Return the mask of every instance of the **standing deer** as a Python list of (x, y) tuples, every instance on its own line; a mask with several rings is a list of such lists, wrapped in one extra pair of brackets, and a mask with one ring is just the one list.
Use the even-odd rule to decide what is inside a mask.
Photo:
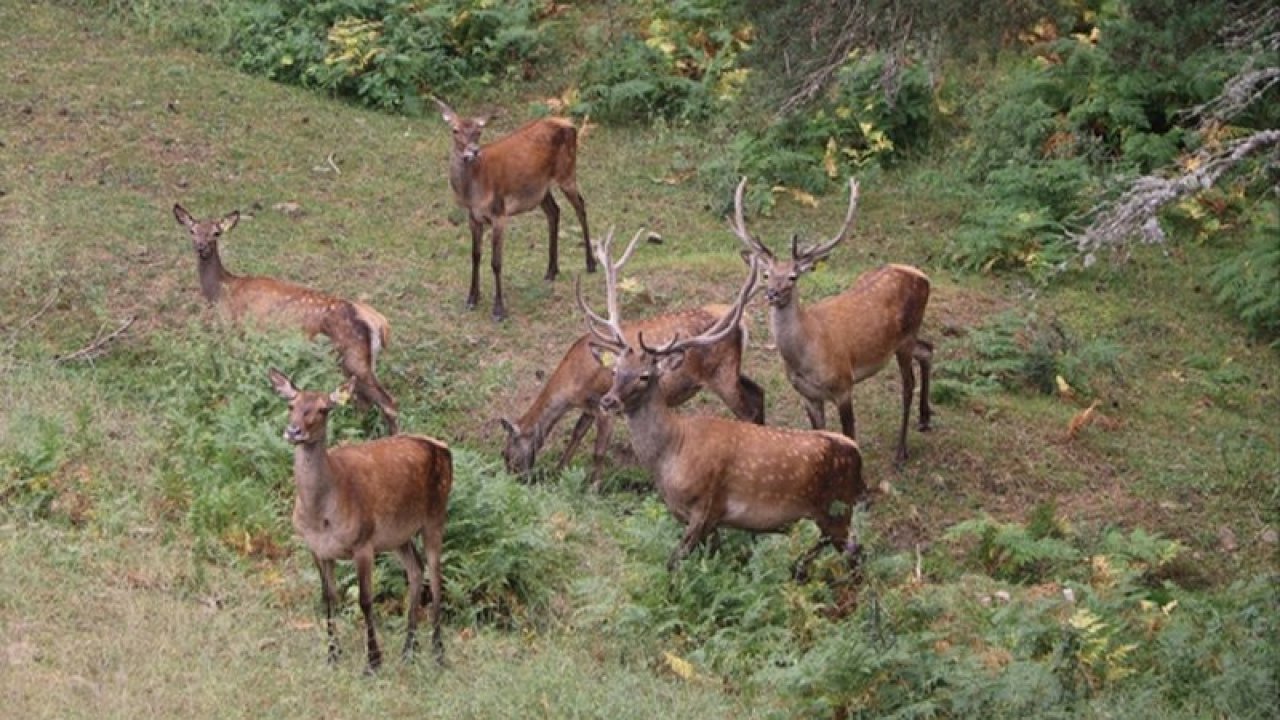
[(452, 132), (449, 178), (456, 204), (467, 211), (472, 241), (472, 274), (466, 307), (473, 310), (479, 300), (479, 266), (482, 256), (482, 241), (485, 226), (492, 226), (491, 263), (495, 286), (493, 317), (498, 320), (506, 318), (501, 279), (503, 240), (507, 223), (512, 216), (540, 207), (547, 217), (549, 234), (549, 258), (545, 279), (552, 282), (558, 275), (558, 234), (560, 210), (551, 192), (552, 185), (557, 185), (573, 207), (582, 228), (587, 272), (594, 272), (585, 204), (576, 182), (577, 130), (571, 121), (561, 118), (545, 118), (529, 122), (503, 138), (482, 146), (479, 137), (491, 116), (461, 118), (444, 102), (434, 99)]
[[(594, 420), (596, 430), (590, 482), (593, 490), (599, 491), (604, 458), (612, 430), (612, 414), (600, 411), (599, 401), (609, 390), (612, 380), (610, 373), (596, 361), (589, 346), (593, 335), (587, 334), (579, 338), (567, 351), (529, 408), (518, 420), (500, 419), (508, 437), (503, 453), (509, 472), (522, 474), (530, 472), (545, 439), (563, 415), (574, 408), (582, 411), (556, 469), (560, 471), (567, 465)], [(719, 343), (690, 350), (681, 368), (663, 379), (662, 396), (673, 406), (685, 403), (704, 386), (720, 397), (738, 418), (764, 424), (764, 391), (758, 384), (741, 374), (741, 362), (746, 343), (746, 329), (736, 325)], [(660, 316), (624, 325), (623, 330), (628, 341), (634, 343), (640, 333), (662, 342), (679, 334), (695, 335), (704, 331), (731, 309), (723, 305), (708, 305), (702, 308)]]
[(920, 366), (920, 431), (930, 429), (929, 387), (933, 346), (918, 336), (930, 293), (929, 277), (915, 267), (890, 263), (860, 276), (848, 291), (802, 307), (794, 290), (799, 277), (810, 271), (847, 237), (852, 226), (858, 199), (858, 183), (851, 177), (849, 207), (840, 233), (828, 241), (801, 251), (796, 235), (792, 239), (792, 259), (783, 261), (747, 231), (743, 217), (743, 197), (746, 179), (742, 179), (735, 192), (735, 212), (729, 223), (732, 231), (746, 247), (745, 257), (759, 262), (767, 282), (765, 295), (770, 307), (771, 330), (791, 384), (804, 399), (812, 428), (825, 428), (824, 402), (836, 403), (844, 434), (856, 440), (852, 393), (853, 385), (876, 374), (892, 357), (896, 357), (902, 380), (902, 418), (894, 466), (901, 467), (907, 457), (906, 436), (914, 383), (912, 359)]
[(859, 449), (854, 441), (836, 433), (771, 428), (726, 418), (678, 414), (663, 400), (660, 387), (663, 378), (678, 370), (692, 350), (718, 343), (735, 329), (757, 281), (757, 261), (752, 258), (750, 272), (729, 312), (701, 333), (687, 338), (674, 337), (658, 348), (649, 346), (641, 332), (633, 345), (619, 323), (616, 274), (622, 263), (611, 263), (607, 238), (598, 250), (606, 281), (607, 319), (591, 311), (579, 292), (576, 299), (594, 337), (593, 348), (603, 365), (606, 351), (613, 354), (611, 387), (600, 402), (603, 410), (623, 413), (630, 427), (633, 446), (640, 461), (650, 470), (663, 502), (685, 526), (684, 536), (667, 561), (671, 569), (720, 526), (759, 532), (782, 531), (796, 521), (807, 517), (817, 524), (823, 538), (796, 563), (797, 576), (825, 544), (844, 551), (853, 562), (858, 548), (850, 538), (849, 525), (854, 504), (866, 495)]
[(312, 552), (321, 580), (326, 616), (329, 662), (336, 662), (339, 654), (333, 615), (338, 598), (335, 571), (336, 560), (354, 560), (359, 585), (359, 602), (367, 630), (367, 671), (376, 670), (382, 662), (372, 615), (372, 571), (376, 554), (393, 550), (406, 571), (409, 583), (406, 639), (403, 654), (408, 661), (416, 649), (416, 631), (423, 604), (423, 558), (413, 541), (420, 534), (430, 574), (432, 644), (438, 661), (443, 661), (441, 630), (441, 556), (448, 498), (454, 478), (449, 446), (426, 436), (402, 435), (327, 450), (327, 422), (329, 412), (349, 396), (355, 384), (351, 379), (333, 393), (301, 391), (281, 372), (272, 368), (268, 374), (274, 390), (289, 403), (289, 419), (283, 438), (294, 446), (295, 503), (292, 520), (294, 527)]
[(237, 323), (252, 319), (261, 323), (298, 327), (309, 339), (320, 333), (328, 337), (337, 352), (343, 373), (355, 379), (356, 397), (362, 402), (370, 402), (378, 407), (390, 435), (398, 431), (398, 411), (396, 401), (380, 384), (375, 374), (376, 357), (389, 341), (390, 327), (385, 318), (370, 306), (269, 277), (233, 275), (223, 267), (217, 244), (222, 235), (235, 227), (239, 219), (237, 210), (217, 220), (197, 220), (179, 204), (174, 204), (173, 213), (178, 222), (188, 230), (198, 257), (197, 267), (203, 296), (211, 304), (224, 306)]

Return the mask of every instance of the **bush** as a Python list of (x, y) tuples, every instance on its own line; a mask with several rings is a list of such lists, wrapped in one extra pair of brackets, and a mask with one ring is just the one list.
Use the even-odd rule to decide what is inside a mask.
[(584, 62), (579, 75), (580, 95), (573, 111), (608, 122), (623, 123), (660, 119), (683, 122), (706, 120), (736, 97), (748, 72), (739, 66), (738, 55), (749, 46), (754, 30), (747, 24), (735, 24), (731, 11), (734, 5), (720, 0), (684, 0), (647, 4), (635, 13), (650, 20), (643, 31), (628, 30), (618, 39), (611, 38)]
[(445, 94), (469, 86), (486, 83), (526, 64), (537, 64), (544, 51), (537, 13), (539, 5), (531, 0), (497, 3), (480, 0), (448, 0), (422, 5), (391, 0), (328, 0), (319, 3), (300, 0), (274, 0), (240, 3), (241, 23), (232, 51), (239, 68), (281, 81), (323, 90), (382, 110), (420, 114), (425, 93)]

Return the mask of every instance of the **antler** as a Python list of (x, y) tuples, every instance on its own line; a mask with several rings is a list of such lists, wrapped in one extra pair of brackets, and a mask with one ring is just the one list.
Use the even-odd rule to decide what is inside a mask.
[(856, 210), (859, 193), (859, 185), (855, 178), (851, 177), (849, 181), (850, 193), (849, 205), (843, 225), (837, 235), (826, 242), (802, 251), (798, 250), (798, 238), (793, 235), (792, 240), (792, 254), (794, 260), (819, 260), (824, 258), (840, 243), (845, 240), (852, 228)]
[(743, 175), (735, 191), (735, 212), (729, 219), (730, 229), (753, 254), (758, 254), (771, 259), (774, 257), (771, 251), (757, 239), (746, 229), (743, 208), (743, 197), (747, 178)]
[(639, 335), (639, 344), (643, 350), (655, 355), (669, 354), (714, 344), (722, 340), (739, 324), (746, 305), (756, 286), (760, 261), (759, 257), (753, 253), (749, 261), (750, 265), (748, 275), (730, 310), (703, 332), (698, 335), (682, 340), (677, 335), (660, 348), (651, 348), (644, 342), (643, 335)]
[(626, 344), (625, 335), (621, 329), (617, 285), (617, 272), (629, 260), (639, 241), (647, 232), (642, 228), (638, 231), (629, 243), (620, 259), (615, 263), (610, 260), (610, 248), (615, 231), (611, 228), (602, 242), (594, 245), (594, 252), (599, 263), (603, 266), (606, 284), (606, 298), (608, 318), (602, 317), (587, 306), (581, 294), (580, 275), (575, 282), (575, 293), (578, 306), (585, 316), (588, 328), (594, 337), (604, 344), (618, 350), (623, 349)]

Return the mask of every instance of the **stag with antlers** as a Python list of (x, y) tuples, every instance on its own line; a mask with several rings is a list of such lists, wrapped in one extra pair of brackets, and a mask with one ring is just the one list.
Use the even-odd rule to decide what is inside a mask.
[(799, 574), (825, 544), (856, 557), (856, 544), (850, 539), (850, 519), (854, 505), (866, 495), (860, 451), (852, 440), (836, 433), (772, 428), (720, 417), (679, 414), (663, 401), (660, 388), (662, 377), (676, 371), (691, 351), (718, 342), (736, 328), (757, 280), (757, 261), (752, 260), (747, 278), (729, 311), (703, 332), (686, 338), (674, 337), (658, 347), (649, 346), (641, 332), (633, 343), (624, 332), (619, 313), (617, 274), (644, 233), (637, 233), (616, 264), (610, 258), (611, 233), (595, 250), (605, 275), (607, 318), (589, 309), (580, 291), (575, 295), (594, 338), (592, 346), (597, 358), (612, 371), (612, 385), (600, 402), (603, 409), (625, 415), (637, 457), (652, 473), (658, 492), (669, 509), (685, 526), (684, 536), (667, 563), (672, 568), (720, 526), (759, 532), (777, 532), (806, 517), (818, 525), (823, 539), (796, 563)]
[(797, 235), (792, 237), (790, 259), (780, 259), (746, 229), (743, 207), (745, 176), (737, 186), (730, 228), (745, 246), (744, 259), (760, 265), (766, 282), (765, 296), (770, 308), (771, 330), (791, 383), (804, 400), (813, 429), (825, 428), (824, 402), (833, 402), (838, 409), (843, 433), (856, 440), (852, 393), (853, 385), (874, 375), (895, 357), (901, 374), (902, 414), (895, 465), (901, 466), (907, 458), (906, 434), (915, 379), (912, 366), (913, 359), (920, 369), (920, 431), (930, 429), (929, 385), (933, 346), (918, 337), (930, 293), (930, 280), (919, 268), (891, 263), (861, 275), (847, 291), (804, 307), (800, 304), (795, 287), (800, 276), (809, 272), (848, 236), (854, 222), (859, 186), (851, 177), (849, 204), (843, 225), (832, 239), (801, 250)]

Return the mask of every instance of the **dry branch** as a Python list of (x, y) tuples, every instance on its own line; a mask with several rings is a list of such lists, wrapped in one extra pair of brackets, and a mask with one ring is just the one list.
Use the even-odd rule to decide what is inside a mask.
[(55, 362), (60, 364), (64, 363), (95, 359), (103, 354), (111, 343), (128, 330), (135, 321), (137, 316), (130, 316), (125, 322), (109, 334), (104, 335), (101, 331), (94, 340), (84, 347), (71, 353), (60, 356), (55, 356)]

